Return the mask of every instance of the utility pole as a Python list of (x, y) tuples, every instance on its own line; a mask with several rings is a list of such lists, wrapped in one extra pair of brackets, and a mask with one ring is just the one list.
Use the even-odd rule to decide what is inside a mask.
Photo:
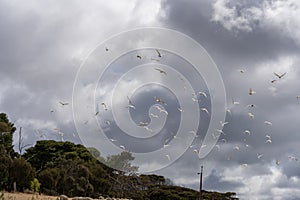
[(199, 196), (199, 200), (203, 200), (202, 193), (202, 180), (203, 170), (203, 166), (201, 166), (201, 170), (200, 173), (196, 173), (199, 175), (200, 175), (200, 181)]

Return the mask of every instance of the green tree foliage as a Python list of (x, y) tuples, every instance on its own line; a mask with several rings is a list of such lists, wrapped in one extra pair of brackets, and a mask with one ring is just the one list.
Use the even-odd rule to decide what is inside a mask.
[(40, 186), (41, 185), (39, 181), (37, 180), (39, 179), (34, 178), (34, 180), (30, 182), (30, 189), (34, 191), (35, 192), (39, 192)]
[(134, 158), (130, 152), (121, 152), (120, 154), (116, 155), (108, 156), (107, 159), (106, 163), (108, 166), (123, 172), (133, 173), (137, 172), (138, 168), (137, 166), (132, 166), (130, 162), (134, 160)]
[(9, 168), (11, 164), (11, 159), (6, 152), (4, 145), (0, 145), (0, 189), (3, 189), (8, 190), (9, 184)]
[(9, 168), (9, 182), (11, 186), (12, 186), (14, 182), (16, 182), (18, 191), (23, 191), (24, 188), (30, 188), (30, 182), (34, 179), (35, 175), (35, 172), (30, 163), (26, 162), (24, 158), (13, 158), (11, 164)]
[(105, 158), (102, 157), (101, 154), (98, 149), (97, 149), (93, 147), (89, 147), (87, 148), (92, 155), (98, 160), (103, 163), (105, 163)]
[(41, 187), (41, 191), (51, 194), (65, 194), (69, 196), (91, 196), (102, 193), (106, 193), (110, 188), (109, 174), (113, 171), (91, 155), (90, 151), (80, 144), (74, 144), (70, 142), (60, 142), (49, 140), (44, 140), (42, 141), (38, 141), (34, 147), (27, 149), (24, 156), (36, 169), (38, 178), (42, 185)]
[(0, 145), (3, 145), (5, 149), (7, 154), (11, 157), (15, 156), (14, 155), (13, 145), (12, 144), (13, 134), (16, 130), (17, 129), (13, 126), (15, 125), (9, 121), (7, 115), (4, 113), (0, 113)]

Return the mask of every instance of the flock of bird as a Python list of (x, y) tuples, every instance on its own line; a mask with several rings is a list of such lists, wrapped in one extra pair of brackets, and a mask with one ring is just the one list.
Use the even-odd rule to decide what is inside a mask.
[[(163, 106), (167, 106), (167, 102), (163, 99), (157, 96), (153, 97), (155, 103), (154, 107), (157, 111), (157, 113), (150, 113), (151, 118), (159, 118), (161, 114), (168, 115), (168, 111)], [(190, 97), (192, 103), (197, 103), (201, 102), (201, 98), (209, 98), (207, 93), (204, 91), (200, 91), (196, 92), (192, 92)], [(216, 138), (222, 135), (225, 136), (223, 128), (230, 123), (221, 121), (220, 122), (222, 129), (215, 129), (216, 133), (211, 134), (215, 138)], [(105, 112), (110, 110), (106, 102), (100, 102), (101, 107), (92, 115), (97, 116), (101, 113)], [(200, 144), (194, 144), (189, 147), (193, 152), (199, 154), (202, 148), (207, 147), (201, 141)], [(279, 81), (285, 77), (287, 73), (286, 72), (281, 74), (274, 72), (274, 79), (271, 80), (271, 84)], [(251, 110), (252, 109), (256, 108), (256, 104), (250, 104), (245, 107), (249, 108), (249, 112), (247, 114), (250, 120), (254, 120), (255, 116)], [(219, 151), (222, 145), (223, 144), (228, 143), (228, 139), (221, 137), (215, 147)], [(151, 133), (154, 131), (148, 127), (149, 123), (147, 122), (140, 122), (136, 125), (145, 129)], [(136, 106), (132, 100), (127, 96), (128, 104), (125, 108), (137, 110)], [(173, 139), (178, 139), (175, 133), (170, 140), (168, 137), (163, 143), (163, 148), (168, 148), (170, 144), (168, 143)], [(265, 143), (269, 145), (273, 143), (272, 136), (269, 134), (265, 134)], [(165, 70), (158, 68), (152, 68), (156, 71), (163, 76), (169, 76)], [(154, 49), (157, 54), (157, 58), (152, 58), (150, 59), (159, 62), (162, 55), (158, 49)], [(64, 141), (63, 139), (64, 135), (59, 128), (55, 128), (56, 134), (60, 136), (62, 141)], [(210, 114), (209, 109), (204, 107), (200, 107), (200, 112), (203, 112), (209, 116)], [(232, 97), (232, 105), (237, 106), (241, 104), (239, 101)], [(199, 137), (197, 130), (192, 130), (187, 133), (189, 134), (193, 134), (196, 138)], [(255, 95), (256, 93), (253, 88), (249, 88), (249, 96)], [(298, 162), (298, 158), (292, 155), (287, 158), (293, 161)], [(58, 102), (62, 107), (70, 105), (69, 103), (60, 101)], [(252, 131), (246, 129), (242, 134), (250, 136)], [(263, 153), (257, 153), (256, 155), (257, 159), (262, 159), (264, 155)], [(240, 151), (241, 147), (238, 145), (233, 145), (233, 150)], [(45, 134), (39, 130), (36, 130), (37, 134), (44, 138)], [(232, 116), (232, 112), (230, 108), (225, 108), (226, 113)], [(272, 122), (266, 120), (264, 123), (267, 126), (273, 126)], [(124, 144), (120, 144), (119, 147), (121, 149), (127, 151), (127, 149)], [(165, 154), (165, 158), (170, 161), (172, 160), (169, 154)], [(241, 74), (247, 73), (245, 69), (240, 69), (242, 70), (238, 70)], [(111, 124), (109, 120), (105, 120), (105, 125), (110, 126)], [(183, 108), (177, 107), (178, 112), (184, 112)], [(118, 141), (113, 138), (109, 138), (110, 141), (114, 143)], [(280, 159), (275, 160), (276, 165), (280, 165)], [(142, 59), (142, 55), (136, 55), (136, 59)], [(299, 103), (300, 101), (300, 94), (296, 98)], [(240, 164), (245, 167), (249, 164), (246, 163)], [(82, 123), (84, 124), (88, 124), (88, 119)], [(186, 92), (186, 87), (183, 83), (183, 88)], [(50, 110), (50, 113), (54, 113), (56, 110)], [(109, 48), (105, 47), (105, 51), (108, 52)], [(179, 79), (184, 82), (183, 78), (179, 76)], [(246, 147), (249, 147), (249, 144), (246, 144)], [(232, 159), (228, 156), (228, 160)], [(74, 138), (75, 136), (74, 132), (73, 134)], [(246, 142), (246, 139), (243, 140)]]

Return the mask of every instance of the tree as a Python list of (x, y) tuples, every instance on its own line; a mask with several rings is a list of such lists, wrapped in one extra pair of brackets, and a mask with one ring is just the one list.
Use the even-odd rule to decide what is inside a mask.
[(23, 191), (24, 188), (30, 188), (30, 182), (34, 179), (35, 175), (35, 172), (30, 163), (29, 163), (23, 158), (14, 158), (11, 163), (9, 170), (10, 187), (15, 182), (17, 183), (17, 187), (18, 191)]
[(2, 189), (8, 190), (9, 182), (9, 168), (11, 164), (11, 159), (6, 152), (4, 145), (0, 145), (0, 190), (4, 190)]
[(105, 159), (101, 156), (101, 154), (99, 150), (93, 147), (89, 147), (87, 148), (91, 154), (92, 155), (98, 160), (103, 163), (105, 163)]
[(12, 141), (13, 139), (13, 133), (14, 133), (16, 129), (14, 126), (14, 124), (9, 121), (7, 115), (4, 113), (0, 113), (0, 145), (3, 145), (5, 149), (7, 154), (11, 157), (14, 157), (14, 153)]
[(34, 180), (30, 182), (30, 189), (34, 191), (35, 192), (39, 192), (40, 186), (41, 185), (38, 180), (39, 179), (34, 178)]
[(120, 154), (116, 155), (108, 156), (107, 159), (106, 164), (110, 167), (123, 172), (128, 173), (133, 173), (137, 172), (138, 168), (137, 166), (132, 166), (130, 162), (134, 160), (134, 158), (130, 152), (121, 152)]

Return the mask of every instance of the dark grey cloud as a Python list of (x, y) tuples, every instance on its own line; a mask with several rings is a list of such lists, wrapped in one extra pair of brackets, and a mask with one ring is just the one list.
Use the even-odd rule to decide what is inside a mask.
[[(171, 178), (175, 183), (197, 189), (199, 179), (196, 175), (201, 164), (204, 164), (204, 188), (209, 190), (236, 191), (240, 197), (247, 199), (252, 194), (258, 199), (296, 199), (300, 182), (299, 163), (290, 159), (289, 156), (299, 157), (299, 117), (300, 105), (295, 96), (300, 95), (299, 85), (300, 81), (298, 28), (297, 7), (290, 7), (290, 4), (298, 5), (296, 1), (290, 0), (286, 3), (279, 1), (274, 1), (272, 12), (278, 15), (269, 21), (268, 14), (252, 16), (260, 18), (247, 17), (245, 13), (251, 13), (249, 9), (257, 8), (265, 12), (269, 1), (255, 1), (250, 2), (224, 1), (177, 1), (164, 0), (139, 2), (117, 1), (112, 2), (96, 1), (85, 3), (80, 1), (64, 2), (42, 1), (44, 2), (28, 1), (25, 5), (3, 0), (0, 4), (0, 111), (8, 113), (11, 120), (19, 127), (23, 126), (25, 143), (30, 143), (42, 138), (35, 132), (38, 130), (46, 134), (45, 139), (62, 140), (55, 129), (59, 128), (64, 134), (64, 139), (80, 143), (73, 120), (71, 105), (61, 106), (59, 101), (72, 103), (72, 89), (77, 70), (89, 51), (102, 41), (113, 34), (132, 28), (144, 26), (158, 25), (180, 31), (190, 36), (204, 46), (219, 68), (225, 83), (228, 105), (232, 114), (227, 113), (226, 120), (230, 123), (225, 125), (223, 130), (226, 135), (221, 135), (218, 145), (208, 156), (200, 161), (194, 150), (198, 149), (208, 124), (208, 116), (200, 121), (200, 130), (193, 144), (182, 157), (170, 166), (157, 172)], [(145, 96), (142, 92), (132, 98), (142, 108), (142, 112), (132, 113), (132, 117), (135, 122), (150, 120), (146, 110), (152, 103), (152, 90)], [(174, 58), (169, 60), (170, 65), (178, 64), (184, 66), (183, 74), (193, 83), (199, 83), (197, 90), (206, 90), (204, 83), (193, 77), (193, 71)], [(129, 138), (127, 145), (133, 145), (139, 151), (155, 148), (165, 142), (163, 140), (135, 145)], [(167, 130), (176, 130), (178, 115), (174, 118), (169, 118)], [(169, 105), (167, 112), (177, 114), (177, 103), (172, 101)], [(271, 80), (276, 79), (274, 72), (281, 73), (288, 72), (285, 77), (272, 84)], [(112, 80), (104, 80), (108, 85), (113, 84), (114, 76), (119, 76), (123, 71), (118, 68), (111, 77)], [(223, 18), (228, 10), (234, 13), (234, 18)], [(272, 144), (265, 144), (267, 134), (272, 137)], [(202, 99), (202, 106), (210, 108), (210, 102)], [(257, 93), (250, 97), (248, 93), (251, 86)], [(240, 101), (240, 105), (232, 105), (231, 98)], [(143, 14), (151, 8), (153, 16)], [(138, 64), (132, 61), (133, 56), (127, 60), (128, 64)], [(256, 108), (247, 108), (247, 104), (256, 104)], [(254, 120), (249, 118), (248, 112), (255, 114)], [(273, 125), (268, 127), (263, 121), (271, 121)], [(251, 131), (250, 136), (242, 133), (247, 129)], [(223, 9), (217, 11), (216, 3)], [(113, 121), (111, 127), (113, 133), (115, 125)], [(243, 25), (237, 20), (246, 20)], [(240, 73), (238, 69), (244, 69), (245, 73)], [(264, 154), (261, 158), (257, 158), (258, 154)], [(125, 142), (124, 138), (120, 137), (120, 141)], [(276, 166), (276, 159), (281, 163)], [(213, 19), (217, 15), (222, 18)], [(278, 14), (278, 8), (283, 8)], [(161, 138), (166, 139), (164, 133)], [(220, 139), (226, 139), (225, 143)], [(234, 149), (238, 145), (239, 150)], [(157, 55), (152, 52), (151, 56)]]

